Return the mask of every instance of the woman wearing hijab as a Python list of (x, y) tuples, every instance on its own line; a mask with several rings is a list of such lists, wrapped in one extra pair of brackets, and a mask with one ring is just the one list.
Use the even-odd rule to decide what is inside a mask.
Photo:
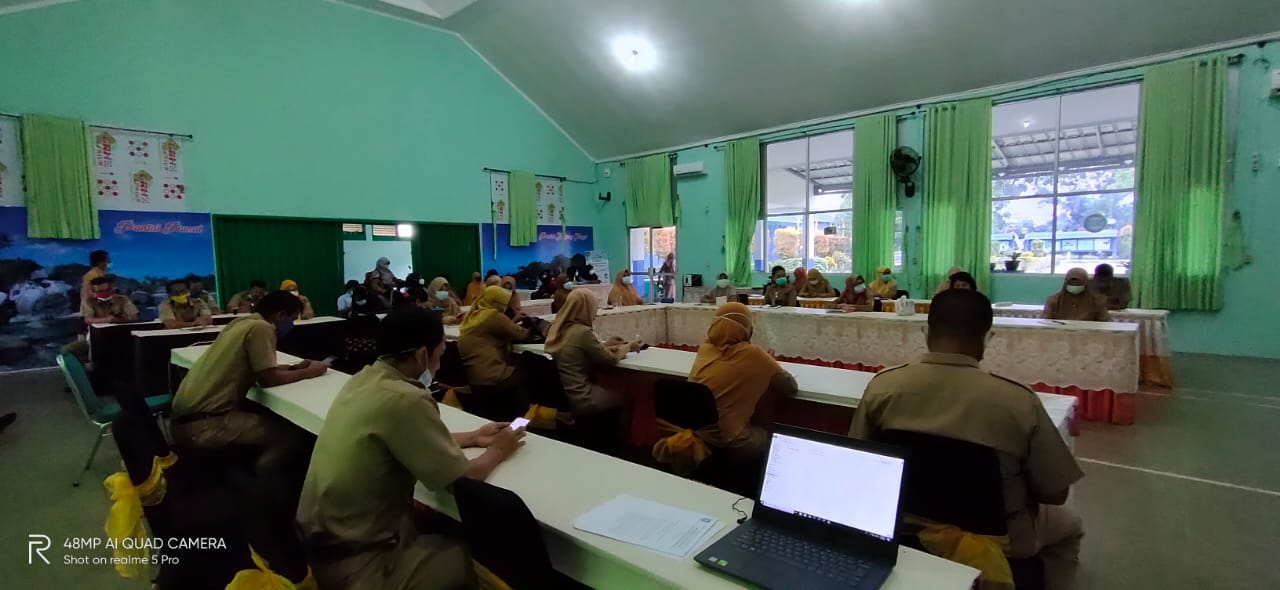
[(887, 266), (882, 266), (877, 268), (875, 280), (868, 287), (872, 296), (882, 299), (897, 299), (899, 289), (893, 277), (891, 268)]
[(860, 275), (855, 274), (848, 277), (845, 283), (845, 289), (840, 295), (836, 302), (837, 308), (847, 311), (870, 311), (872, 304), (865, 279)]
[(823, 274), (816, 268), (806, 272), (806, 283), (798, 283), (800, 286), (799, 297), (823, 298), (828, 297), (835, 297), (837, 294)]
[(552, 303), (551, 307), (552, 313), (557, 313), (563, 306), (568, 296), (575, 285), (569, 278), (566, 273), (560, 273), (555, 280), (558, 287), (552, 297)]
[(459, 323), (462, 318), (462, 311), (455, 301), (451, 296), (451, 289), (445, 277), (435, 277), (426, 287), (427, 297), (427, 305), (432, 309), (441, 313), (442, 322), (446, 325), (453, 325)]
[(280, 290), (289, 292), (300, 299), (302, 303), (302, 310), (297, 319), (302, 320), (308, 320), (314, 318), (315, 314), (311, 303), (307, 297), (300, 294), (298, 284), (294, 281), (290, 279), (285, 279), (280, 286)]
[(798, 289), (807, 284), (808, 273), (804, 267), (798, 267), (793, 270), (794, 279), (793, 283), (796, 287)]
[(770, 281), (766, 285), (764, 291), (765, 304), (772, 306), (798, 306), (797, 293), (796, 287), (789, 282), (785, 269), (781, 266), (776, 266), (772, 268)]
[(478, 272), (473, 272), (471, 281), (467, 286), (462, 305), (471, 306), (484, 289), (484, 285), (481, 279), (481, 274)]
[(700, 345), (688, 381), (708, 386), (715, 398), (719, 418), (718, 425), (720, 446), (746, 458), (760, 458), (768, 450), (769, 435), (765, 426), (772, 421), (773, 396), (794, 396), (798, 389), (795, 379), (787, 372), (762, 348), (750, 342), (753, 326), (748, 307), (734, 301), (718, 307), (709, 329), (706, 340)]
[(629, 343), (616, 336), (602, 343), (593, 332), (593, 324), (597, 310), (597, 300), (588, 290), (578, 290), (571, 293), (548, 331), (544, 351), (555, 359), (563, 388), (575, 419), (622, 407), (624, 401), (621, 395), (591, 382), (599, 368), (615, 366), (630, 351), (638, 351), (643, 343), (637, 342)]
[(724, 297), (728, 300), (732, 300), (736, 298), (737, 294), (735, 289), (731, 284), (730, 280), (727, 273), (721, 272), (718, 276), (714, 287), (705, 293), (701, 299), (701, 303), (715, 303), (718, 297)]
[(952, 274), (948, 283), (949, 289), (978, 290), (976, 280), (971, 274), (964, 271), (959, 271)]
[(558, 286), (552, 274), (548, 271), (543, 271), (539, 277), (539, 287), (531, 294), (531, 299), (545, 299), (552, 298)]
[(958, 273), (963, 272), (962, 268), (958, 266), (952, 266), (947, 272), (946, 276), (940, 283), (935, 290), (934, 295), (935, 296), (951, 288), (952, 286), (952, 277)]
[(516, 279), (512, 276), (502, 276), (500, 287), (512, 293), (511, 301), (509, 305), (515, 314), (512, 316), (517, 318), (523, 316), (521, 301), (519, 294), (516, 291)]
[(1069, 270), (1066, 274), (1062, 289), (1049, 297), (1045, 305), (1042, 315), (1043, 319), (1095, 321), (1110, 321), (1105, 298), (1088, 288), (1088, 272), (1083, 268), (1076, 267)]
[(607, 300), (608, 304), (614, 306), (629, 306), (642, 305), (645, 303), (638, 294), (633, 284), (632, 272), (627, 268), (617, 274), (614, 285), (609, 294)]
[(477, 411), (491, 420), (507, 420), (523, 414), (527, 406), (522, 387), (523, 378), (520, 369), (510, 361), (511, 345), (529, 340), (530, 332), (510, 318), (510, 302), (512, 293), (496, 285), (484, 289), (462, 321), (457, 345), (466, 377), (478, 404)]

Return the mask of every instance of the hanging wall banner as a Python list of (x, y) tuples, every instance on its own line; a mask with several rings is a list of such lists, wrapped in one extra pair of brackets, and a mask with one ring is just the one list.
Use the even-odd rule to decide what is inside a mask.
[[(538, 225), (537, 241), (528, 246), (520, 247), (508, 246), (510, 225), (497, 225), (495, 235), (495, 226), (485, 223), (482, 227), (482, 263), (486, 269), (493, 268), (503, 275), (511, 275), (516, 277), (519, 288), (536, 288), (537, 277), (544, 269), (555, 273), (564, 272), (573, 266), (586, 266), (586, 253), (593, 249), (594, 239), (592, 226), (570, 226), (562, 230), (560, 225)], [(498, 246), (494, 249), (495, 237)]]
[(494, 223), (504, 224), (509, 223), (508, 174), (495, 172), (491, 174), (491, 203)]
[(24, 189), (22, 176), (23, 170), (18, 133), (19, 120), (12, 117), (0, 116), (0, 207), (20, 207), (24, 205)]
[(99, 209), (146, 211), (186, 211), (187, 188), (184, 170), (186, 140), (161, 134), (126, 132), (90, 126), (93, 160), (93, 186), (95, 202)]
[[(564, 191), (563, 182), (557, 178), (538, 176), (535, 183), (535, 203), (537, 210), (537, 225), (562, 225), (564, 221)], [(509, 174), (504, 172), (490, 172), (492, 223), (505, 224), (509, 223)]]
[(27, 213), (24, 207), (0, 207), (0, 371), (53, 366), (60, 347), (75, 339), (82, 324), (79, 312), (81, 278), (88, 269), (89, 252), (100, 249), (110, 252), (117, 291), (130, 297), (139, 310), (141, 319), (155, 319), (159, 303), (165, 298), (167, 281), (193, 274), (204, 277), (206, 290), (215, 291), (213, 249), (210, 214), (204, 213), (99, 210), (100, 238), (96, 240), (27, 239)]

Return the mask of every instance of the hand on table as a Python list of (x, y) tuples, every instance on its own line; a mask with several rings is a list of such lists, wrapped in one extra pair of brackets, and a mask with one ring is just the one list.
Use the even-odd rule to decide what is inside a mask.
[(607, 347), (614, 347), (626, 344), (625, 340), (618, 336), (612, 336), (606, 340), (605, 345)]
[(212, 324), (212, 320), (211, 316), (201, 315), (195, 320), (195, 325), (200, 326), (209, 326)]
[(522, 446), (524, 445), (524, 439), (526, 435), (525, 429), (522, 427), (514, 431), (509, 428), (504, 426), (490, 437), (486, 446), (489, 450), (497, 453), (504, 459), (508, 458)]
[(306, 365), (301, 369), (306, 371), (308, 377), (318, 377), (323, 375), (329, 370), (329, 365), (326, 363), (318, 361), (303, 361)]
[(487, 447), (491, 446), (495, 437), (503, 430), (510, 430), (509, 426), (510, 422), (491, 422), (471, 432), (471, 446), (480, 447)]
[(636, 340), (629, 343), (629, 348), (631, 352), (637, 352), (641, 350), (644, 345), (643, 341), (639, 340)]

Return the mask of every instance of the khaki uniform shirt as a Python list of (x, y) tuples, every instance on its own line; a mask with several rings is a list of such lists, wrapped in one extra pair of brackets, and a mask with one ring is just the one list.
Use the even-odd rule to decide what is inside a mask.
[(179, 387), (173, 401), (173, 418), (196, 413), (221, 414), (237, 409), (255, 383), (257, 372), (278, 366), (276, 359), (276, 332), (274, 326), (257, 314), (235, 320), (226, 326), (202, 357), (197, 361)]
[(458, 340), (458, 348), (468, 381), (474, 385), (497, 385), (511, 377), (514, 371), (509, 361), (509, 355), (512, 343), (526, 340), (529, 336), (529, 332), (504, 315), (494, 314)]
[(191, 299), (199, 299), (204, 302), (212, 314), (219, 314), (220, 310), (217, 305), (217, 304), (213, 299), (211, 294), (207, 291), (203, 291), (198, 297), (193, 295)]
[(227, 313), (252, 313), (253, 309), (256, 305), (259, 299), (250, 297), (248, 291), (242, 291), (237, 293), (232, 296), (228, 303), (227, 308)]
[(138, 311), (135, 305), (126, 296), (115, 294), (107, 302), (103, 302), (93, 297), (83, 300), (81, 304), (81, 315), (86, 320), (118, 317), (122, 321), (128, 322), (137, 320)]
[(854, 414), (849, 434), (853, 438), (874, 439), (881, 430), (905, 430), (957, 439), (993, 448), (999, 457), (1008, 522), (1011, 555), (1017, 557), (1033, 555), (1038, 550), (1033, 523), (1038, 506), (1036, 498), (1061, 492), (1084, 475), (1035, 393), (1025, 386), (982, 371), (974, 359), (965, 355), (928, 353), (919, 362), (883, 371), (870, 382)]
[(765, 289), (764, 294), (766, 305), (794, 306), (798, 306), (797, 292), (794, 286), (789, 283), (784, 286), (780, 286), (774, 283), (770, 283)]
[(568, 330), (562, 347), (553, 356), (556, 362), (562, 386), (570, 404), (573, 413), (590, 414), (606, 409), (602, 402), (610, 401), (607, 394), (598, 394), (595, 390), (601, 388), (592, 384), (591, 379), (598, 367), (607, 367), (616, 366), (620, 359), (624, 357), (628, 348), (621, 346), (612, 351), (599, 342), (592, 330), (582, 325), (567, 326)]
[(203, 299), (192, 297), (186, 305), (178, 305), (170, 299), (163, 302), (158, 306), (158, 316), (161, 321), (172, 320), (178, 320), (184, 322), (194, 322), (202, 315), (210, 316), (211, 312), (206, 303)]
[(1131, 301), (1131, 284), (1128, 278), (1115, 277), (1105, 284), (1090, 279), (1090, 288), (1104, 297), (1106, 302), (1107, 310), (1122, 310), (1127, 308)]
[(351, 545), (356, 547), (386, 541), (401, 530), (412, 515), (414, 483), (419, 480), (430, 490), (441, 490), (462, 476), (469, 464), (442, 419), (436, 402), (418, 381), (409, 379), (385, 361), (379, 361), (355, 374), (337, 394), (318, 437), (302, 491), (297, 518), (309, 546)]
[(81, 295), (82, 302), (93, 298), (91, 281), (100, 277), (106, 276), (106, 272), (100, 268), (96, 267), (92, 267), (82, 276)]

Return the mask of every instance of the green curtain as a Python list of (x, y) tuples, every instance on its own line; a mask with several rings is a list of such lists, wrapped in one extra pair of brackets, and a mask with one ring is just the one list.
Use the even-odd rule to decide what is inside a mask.
[(747, 138), (728, 142), (725, 147), (727, 190), (725, 245), (727, 272), (732, 282), (737, 285), (748, 285), (752, 282), (753, 258), (750, 246), (761, 211), (761, 191), (760, 142), (758, 138)]
[(931, 295), (933, 286), (942, 280), (950, 266), (957, 265), (971, 272), (983, 290), (990, 290), (991, 149), (991, 99), (982, 98), (928, 107), (924, 159), (925, 167), (921, 264), (923, 287), (928, 293), (912, 294), (922, 297)]
[(97, 212), (92, 199), (88, 133), (86, 124), (82, 120), (41, 115), (22, 115), (20, 129), (26, 184), (26, 205), (28, 217), (27, 236), (34, 238), (77, 239), (96, 239), (100, 237)]
[(297, 282), (301, 293), (308, 296), (317, 315), (336, 315), (336, 297), (341, 293), (343, 282), (343, 256), (341, 222), (331, 221), (215, 216), (213, 222), (218, 296), (224, 307), (233, 294), (246, 289), (251, 280), (260, 279), (266, 282), (269, 291), (276, 290), (282, 280), (291, 279)]
[(1132, 278), (1137, 307), (1217, 311), (1223, 307), (1222, 274), (1222, 234), (1226, 168), (1224, 118), (1228, 65), (1226, 56), (1194, 58), (1153, 67), (1144, 75), (1139, 139)]
[(869, 279), (878, 266), (892, 266), (897, 198), (897, 181), (889, 165), (890, 154), (897, 146), (897, 124), (895, 115), (885, 114), (855, 119), (855, 164), (853, 270)]
[(416, 237), (413, 250), (413, 268), (429, 281), (437, 276), (444, 276), (458, 295), (463, 295), (472, 273), (481, 269), (480, 237), (479, 226), (472, 224), (438, 224), (424, 223), (417, 225)]
[(670, 157), (665, 153), (626, 161), (627, 191), (625, 200), (626, 220), (628, 227), (667, 227), (675, 224), (675, 213), (672, 195), (672, 174)]
[(537, 181), (534, 173), (523, 171), (512, 171), (510, 175), (509, 188), (509, 213), (510, 231), (509, 246), (526, 246), (537, 241), (537, 209), (535, 185)]

